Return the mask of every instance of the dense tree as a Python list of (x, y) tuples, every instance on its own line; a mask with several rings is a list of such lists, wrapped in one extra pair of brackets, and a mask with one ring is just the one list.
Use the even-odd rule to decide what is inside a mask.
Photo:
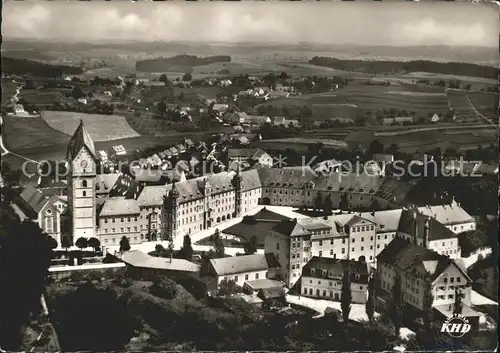
[(255, 235), (250, 238), (250, 241), (246, 242), (244, 246), (245, 254), (254, 254), (257, 250), (257, 239)]
[(95, 238), (96, 237), (91, 237), (88, 241), (88, 246), (94, 248), (94, 249), (96, 252), (100, 251), (100, 247), (101, 245), (99, 239)]
[(119, 251), (121, 252), (125, 251), (129, 251), (131, 248), (129, 241), (129, 239), (125, 236), (123, 236), (120, 241), (120, 246)]
[(52, 238), (43, 232), (38, 225), (30, 221), (13, 221), (5, 225), (4, 235), (0, 237), (0, 334), (1, 348), (14, 351), (20, 350), (23, 332), (22, 327), (27, 324), (32, 313), (36, 314), (40, 308), (40, 298), (44, 289), (44, 284), (48, 274), (53, 245)]
[(343, 193), (341, 196), (341, 198), (339, 204), (339, 209), (344, 211), (349, 209), (349, 202), (348, 198), (347, 193)]
[(429, 333), (430, 333), (433, 317), (433, 310), (434, 312), (433, 303), (434, 298), (432, 291), (432, 281), (429, 279), (425, 279), (424, 283), (423, 306), (423, 320), (424, 330)]
[(86, 238), (81, 237), (77, 239), (75, 243), (76, 246), (81, 249), (87, 248), (88, 244), (88, 242)]
[(181, 249), (181, 254), (183, 258), (189, 261), (192, 261), (193, 251), (191, 239), (189, 234), (186, 234), (184, 237), (183, 242), (183, 246)]
[(314, 199), (314, 210), (317, 211), (322, 210), (323, 206), (323, 201), (321, 196), (319, 192), (318, 192)]
[(402, 280), (400, 274), (397, 274), (395, 280), (394, 284), (392, 288), (392, 298), (391, 305), (389, 309), (390, 318), (394, 326), (395, 332), (396, 337), (399, 337), (403, 321), (403, 301)]
[(182, 80), (185, 81), (191, 81), (192, 79), (192, 74), (190, 73), (186, 73), (182, 76)]
[(455, 290), (455, 295), (453, 307), (453, 314), (456, 315), (461, 315), (462, 313), (463, 306), (462, 304), (463, 294), (458, 287)]
[(82, 89), (79, 85), (78, 85), (74, 87), (71, 93), (71, 96), (75, 99), (79, 99), (85, 97), (85, 94)]
[(69, 236), (67, 234), (63, 234), (61, 238), (61, 246), (62, 248), (67, 249), (71, 246), (71, 242)]
[(237, 285), (234, 279), (224, 279), (220, 282), (217, 294), (221, 296), (224, 296), (236, 294), (241, 292), (241, 288)]
[(371, 157), (373, 154), (382, 153), (384, 150), (384, 146), (382, 143), (375, 139), (370, 144), (368, 149), (368, 153)]
[(163, 245), (159, 244), (156, 244), (155, 247), (155, 251), (160, 252), (165, 251), (165, 247), (164, 249)]
[(219, 229), (216, 229), (214, 234), (211, 236), (213, 244), (213, 249), (217, 258), (221, 258), (224, 257), (225, 251), (224, 245), (222, 240), (221, 237)]
[(349, 270), (345, 270), (343, 274), (341, 292), (340, 302), (342, 314), (344, 324), (347, 324), (351, 308), (352, 297), (351, 288), (351, 274)]
[(374, 321), (375, 300), (376, 296), (375, 295), (376, 273), (375, 273), (369, 278), (368, 287), (368, 296), (366, 304), (366, 313), (368, 317), (370, 324), (373, 325)]
[(325, 199), (323, 203), (323, 209), (325, 216), (328, 216), (332, 214), (333, 208), (333, 202), (330, 195), (328, 195)]
[(177, 294), (177, 284), (171, 279), (167, 277), (154, 278), (153, 283), (149, 289), (150, 293), (156, 296), (166, 299), (174, 299)]

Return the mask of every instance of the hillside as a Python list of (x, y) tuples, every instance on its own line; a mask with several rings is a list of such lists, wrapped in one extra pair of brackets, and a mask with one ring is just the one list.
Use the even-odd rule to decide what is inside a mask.
[(189, 55), (180, 55), (167, 58), (160, 58), (141, 60), (136, 62), (136, 70), (143, 72), (160, 72), (167, 71), (173, 67), (186, 67), (190, 68), (198, 66), (208, 65), (219, 62), (231, 62), (231, 56), (216, 56), (200, 57)]
[(31, 74), (35, 76), (46, 77), (61, 77), (65, 74), (70, 74), (79, 75), (84, 71), (80, 67), (72, 66), (59, 65), (47, 64), (35, 61), (6, 57), (2, 57), (2, 69), (4, 74), (25, 75)]
[(498, 76), (498, 69), (493, 67), (479, 65), (467, 63), (455, 62), (442, 63), (430, 61), (389, 61), (357, 60), (345, 60), (327, 57), (319, 57), (315, 56), (308, 62), (311, 64), (332, 68), (340, 70), (353, 71), (375, 74), (396, 73), (425, 72), (453, 75), (470, 76), (496, 79)]

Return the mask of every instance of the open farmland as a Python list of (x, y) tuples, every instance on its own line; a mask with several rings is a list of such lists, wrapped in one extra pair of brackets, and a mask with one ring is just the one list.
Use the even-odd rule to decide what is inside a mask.
[(98, 142), (137, 137), (140, 135), (130, 127), (126, 120), (123, 116), (78, 113), (54, 111), (42, 111), (42, 119), (52, 128), (65, 134), (71, 136), (78, 126), (82, 119), (87, 130), (94, 141)]
[[(443, 114), (449, 110), (447, 95), (442, 88), (412, 85), (373, 85), (351, 84), (337, 91), (315, 94), (310, 94), (293, 97), (279, 99), (272, 101), (266, 102), (265, 105), (273, 105), (278, 107), (282, 107), (288, 105), (307, 106), (313, 110), (313, 114), (314, 118), (323, 117), (325, 113), (329, 113), (331, 118), (339, 114), (336, 110), (346, 111), (345, 107), (350, 106), (352, 111), (348, 114), (351, 118), (362, 114), (362, 112), (367, 111), (375, 112), (378, 111), (387, 111), (391, 109), (404, 110), (410, 114), (413, 112), (416, 117), (426, 117), (430, 114), (438, 113)], [(324, 107), (319, 109), (316, 107)]]
[[(465, 126), (439, 127), (433, 127), (417, 129), (397, 131), (381, 131), (363, 129), (363, 130), (354, 131), (347, 136), (346, 140), (350, 146), (354, 146), (358, 144), (368, 146), (370, 142), (376, 139), (387, 147), (394, 143), (398, 145), (400, 151), (408, 153), (421, 152), (429, 151), (437, 147), (444, 149), (450, 146), (455, 146), (459, 147), (472, 145), (476, 146), (481, 145), (487, 146), (497, 140), (495, 127), (490, 128), (484, 125), (463, 125)], [(491, 131), (489, 135), (487, 133)]]
[[(39, 105), (45, 105), (62, 102), (63, 97), (63, 91), (65, 90), (60, 89), (56, 90), (52, 90), (22, 89), (19, 95), (19, 99), (24, 99), (28, 104), (36, 106)], [(67, 92), (71, 92), (71, 89), (68, 89)]]
[(65, 144), (69, 143), (69, 136), (61, 132), (52, 129), (44, 120), (39, 117), (31, 117), (27, 118), (23, 117), (5, 116), (3, 119), (3, 136), (6, 147), (10, 150), (20, 153), (29, 150), (39, 150), (49, 146), (60, 144)]
[(484, 122), (484, 120), (476, 111), (476, 110), (486, 118), (496, 120), (498, 108), (498, 95), (494, 93), (482, 92), (468, 92), (461, 90), (449, 89), (446, 91), (450, 103), (450, 107), (454, 110), (458, 121), (469, 122)]

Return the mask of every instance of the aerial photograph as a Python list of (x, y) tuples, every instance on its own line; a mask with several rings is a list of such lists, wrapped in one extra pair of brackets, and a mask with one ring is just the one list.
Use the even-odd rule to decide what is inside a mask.
[(2, 11), (0, 153), (0, 352), (309, 351), (369, 352), (452, 351), (495, 351), (498, 341), (499, 54), (500, 6), (475, 2), (344, 2), (322, 1), (292, 2), (106, 2), (4, 0)]

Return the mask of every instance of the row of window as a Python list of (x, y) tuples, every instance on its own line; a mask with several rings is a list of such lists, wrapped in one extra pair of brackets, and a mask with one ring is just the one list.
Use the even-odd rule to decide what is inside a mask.
[[(116, 244), (118, 240), (118, 242), (119, 242), (121, 238), (115, 238), (107, 239), (109, 238), (104, 238), (104, 243), (106, 244), (110, 243), (109, 242), (110, 239), (112, 244)], [(139, 238), (141, 241), (145, 239), (145, 236), (141, 234), (140, 237), (135, 236), (133, 239), (135, 242), (138, 241)]]
[[(340, 294), (337, 292), (329, 291), (329, 297), (334, 299), (335, 300), (339, 300), (340, 298)], [(327, 297), (327, 291), (325, 290), (322, 291), (322, 296), (320, 289), (316, 289), (316, 296), (319, 297)], [(303, 290), (303, 294), (313, 296), (313, 288), (308, 288), (304, 287)]]
[[(111, 223), (116, 223), (117, 218), (104, 218), (104, 223), (107, 224), (109, 219), (110, 221), (111, 219)], [(133, 218), (134, 223), (138, 221), (138, 217), (137, 216), (135, 217), (127, 217), (127, 222), (131, 222)], [(120, 220), (121, 223), (125, 222), (125, 218), (123, 217), (121, 217)], [(143, 218), (141, 214), (140, 219), (142, 219)]]
[(351, 229), (352, 232), (362, 232), (372, 230), (376, 229), (375, 228), (375, 226), (373, 225), (369, 226), (365, 226), (353, 227)]
[[(126, 232), (130, 232), (132, 231), (132, 227), (128, 227), (124, 228), (122, 227), (121, 226), (120, 231), (122, 234), (125, 230), (126, 228)], [(116, 228), (110, 228), (112, 229), (105, 228), (104, 231), (104, 233), (108, 233), (109, 230), (110, 232), (111, 233), (116, 233)], [(136, 232), (138, 231), (138, 227), (136, 226), (134, 226), (133, 229), (134, 232)]]
[[(247, 281), (249, 280), (249, 275), (247, 274), (246, 273), (244, 277), (246, 282)], [(259, 278), (259, 273), (255, 273), (255, 280), (258, 280)], [(235, 282), (238, 282), (239, 278), (238, 276), (234, 276), (234, 278), (233, 278)], [(226, 276), (222, 279), (227, 280), (231, 280), (231, 278), (229, 278)]]

